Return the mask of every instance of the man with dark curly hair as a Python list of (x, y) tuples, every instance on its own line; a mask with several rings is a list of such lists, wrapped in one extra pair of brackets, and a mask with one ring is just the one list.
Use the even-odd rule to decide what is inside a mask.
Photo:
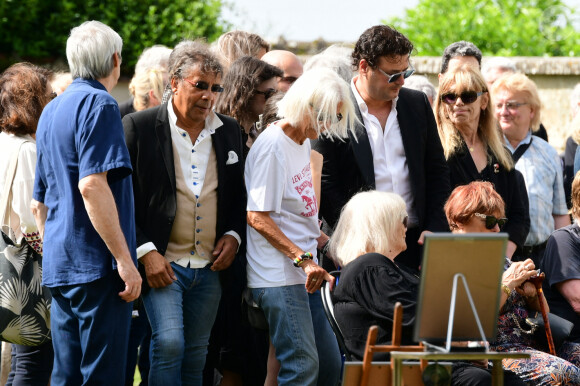
[(409, 59), (414, 46), (405, 36), (393, 28), (385, 25), (379, 25), (367, 29), (359, 38), (352, 53), (353, 65), (359, 72), (351, 81), (351, 89), (359, 122), (355, 126), (356, 137), (350, 133), (348, 139), (343, 142), (324, 139), (314, 141), (312, 147), (324, 156), (320, 213), (330, 229), (335, 227), (342, 208), (351, 197), (359, 191), (376, 190), (393, 192), (402, 196), (405, 201), (409, 215), (409, 227), (407, 231), (407, 251), (400, 254), (396, 261), (418, 269), (421, 263), (421, 246), (425, 231), (446, 231), (448, 228), (442, 208), (450, 192), (449, 172), (438, 135), (435, 120), (427, 98), (424, 93), (401, 87), (414, 70)]

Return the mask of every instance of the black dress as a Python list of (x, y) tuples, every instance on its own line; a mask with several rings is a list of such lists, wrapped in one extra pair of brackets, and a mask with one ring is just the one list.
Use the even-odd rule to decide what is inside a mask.
[[(412, 337), (419, 282), (418, 272), (404, 265), (397, 266), (393, 261), (381, 254), (375, 253), (370, 253), (358, 257), (343, 268), (338, 284), (333, 294), (336, 319), (344, 335), (346, 347), (356, 359), (362, 360), (369, 328), (376, 324), (379, 328), (377, 342), (384, 343), (390, 342), (393, 322), (394, 307), (396, 302), (401, 302), (403, 307), (402, 345), (413, 344)], [(383, 352), (382, 359), (388, 356)], [(374, 358), (381, 358), (378, 353)]]
[(521, 173), (514, 168), (509, 171), (504, 168), (490, 152), (488, 152), (488, 163), (483, 170), (479, 172), (464, 142), (463, 146), (452, 156), (447, 160), (450, 170), (451, 188), (453, 189), (458, 186), (468, 184), (473, 181), (487, 181), (492, 183), (495, 189), (505, 202), (506, 216), (509, 220), (502, 230), (508, 233), (510, 241), (514, 242), (519, 247), (523, 246), (530, 228), (529, 205), (525, 182)]

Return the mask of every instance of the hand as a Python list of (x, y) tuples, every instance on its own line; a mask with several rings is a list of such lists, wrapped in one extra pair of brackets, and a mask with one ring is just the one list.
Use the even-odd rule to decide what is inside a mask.
[(300, 266), (304, 271), (307, 275), (305, 286), (308, 293), (313, 293), (317, 291), (321, 286), (324, 280), (329, 282), (329, 289), (332, 290), (334, 283), (335, 278), (328, 273), (323, 268), (318, 265), (312, 260), (304, 260)]
[(169, 262), (154, 249), (143, 256), (140, 260), (144, 265), (148, 283), (151, 288), (160, 288), (165, 287), (177, 279)]
[(225, 269), (229, 267), (232, 263), (235, 257), (238, 247), (238, 243), (235, 237), (231, 235), (223, 235), (218, 241), (212, 253), (215, 259), (210, 269), (213, 271), (220, 271)]
[(531, 259), (527, 259), (522, 262), (516, 262), (512, 263), (510, 267), (503, 273), (502, 278), (502, 283), (512, 290), (514, 290), (522, 285), (525, 281), (534, 276), (537, 275), (537, 271), (535, 269), (535, 265)]
[(117, 265), (118, 272), (125, 285), (125, 289), (118, 294), (121, 298), (127, 302), (130, 302), (138, 298), (141, 292), (141, 288), (142, 280), (140, 275), (136, 267), (131, 259), (118, 260)]
[(526, 281), (520, 286), (515, 288), (516, 291), (521, 295), (530, 298), (536, 297), (537, 295), (537, 291), (535, 286), (532, 282)]
[(419, 245), (423, 245), (424, 243), (426, 233), (427, 234), (432, 234), (433, 232), (426, 230), (422, 232), (421, 232), (420, 236), (417, 242)]

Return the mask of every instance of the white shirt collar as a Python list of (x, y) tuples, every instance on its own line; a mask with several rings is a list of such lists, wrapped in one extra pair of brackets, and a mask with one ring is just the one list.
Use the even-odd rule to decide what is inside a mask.
[[(366, 103), (363, 98), (362, 98), (355, 85), (355, 81), (358, 77), (358, 75), (351, 79), (350, 85), (358, 106), (362, 114), (363, 113), (367, 113), (368, 111), (368, 107)], [(392, 109), (396, 110), (396, 107), (399, 96), (398, 96), (392, 100)]]

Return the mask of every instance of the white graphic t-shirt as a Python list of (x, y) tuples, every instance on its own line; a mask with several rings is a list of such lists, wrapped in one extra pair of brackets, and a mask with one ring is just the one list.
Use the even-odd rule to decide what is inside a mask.
[[(310, 166), (310, 143), (307, 139), (301, 146), (288, 137), (278, 125), (272, 124), (259, 136), (248, 154), (245, 167), (245, 179), (248, 198), (247, 211), (268, 212), (275, 223), (288, 238), (302, 249), (316, 254), (316, 238), (321, 234), (318, 225), (318, 209), (312, 181)], [(301, 268), (294, 267), (292, 260), (277, 250), (261, 235), (251, 227), (247, 225), (247, 268), (248, 286), (253, 288), (285, 286), (305, 283), (306, 275)]]

